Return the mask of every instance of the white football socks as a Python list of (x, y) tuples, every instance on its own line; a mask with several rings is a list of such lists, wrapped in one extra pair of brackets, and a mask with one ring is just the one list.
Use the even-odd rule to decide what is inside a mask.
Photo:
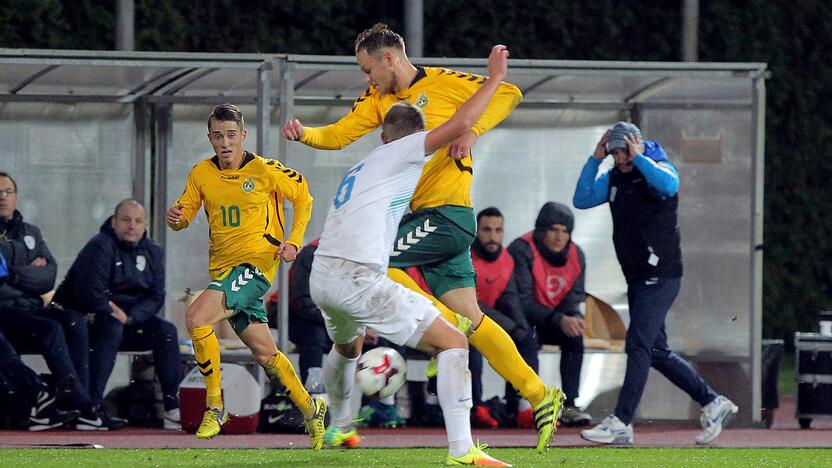
[(358, 358), (348, 358), (337, 352), (334, 345), (324, 360), (323, 370), (324, 380), (329, 400), (328, 408), (332, 424), (344, 431), (352, 430), (354, 419), (358, 416), (352, 414), (353, 410), (350, 401), (350, 397), (355, 379), (356, 365)]
[(467, 453), (473, 445), (470, 423), (470, 410), (472, 406), (471, 374), (468, 366), (469, 350), (456, 348), (437, 353), (438, 366), (437, 383), (437, 394), (443, 414), (448, 439), (449, 451), (452, 457), (459, 457)]

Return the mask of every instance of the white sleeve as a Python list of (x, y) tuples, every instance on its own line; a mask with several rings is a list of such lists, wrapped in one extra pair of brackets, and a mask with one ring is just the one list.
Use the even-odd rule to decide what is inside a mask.
[(408, 140), (406, 144), (408, 146), (404, 150), (406, 154), (405, 158), (408, 163), (415, 164), (424, 164), (426, 160), (425, 156), (427, 155), (425, 148), (425, 144), (426, 138), (429, 132), (427, 131), (423, 131), (404, 137)]

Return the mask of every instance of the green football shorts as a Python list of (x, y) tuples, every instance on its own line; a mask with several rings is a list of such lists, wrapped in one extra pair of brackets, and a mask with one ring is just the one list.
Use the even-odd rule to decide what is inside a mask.
[(403, 268), (411, 266), (419, 266), (431, 290), (436, 298), (451, 290), (475, 286), (475, 274), (470, 255), (470, 247), (476, 232), (476, 220), (472, 208), (453, 206), (441, 206), (420, 210), (405, 216), (400, 224), (389, 265), (392, 268)]
[(238, 336), (250, 323), (268, 323), (262, 296), (270, 289), (270, 284), (256, 267), (248, 264), (243, 264), (236, 267), (222, 280), (212, 281), (206, 288), (221, 291), (225, 294), (225, 305), (226, 309), (235, 311), (232, 316), (227, 319)]

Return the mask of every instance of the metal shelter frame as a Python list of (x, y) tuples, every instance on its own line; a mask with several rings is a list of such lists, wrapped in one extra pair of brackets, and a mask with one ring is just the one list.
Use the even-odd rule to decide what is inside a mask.
[[(133, 197), (145, 203), (149, 197), (152, 236), (165, 245), (164, 214), (166, 210), (167, 162), (171, 158), (172, 106), (178, 104), (216, 104), (227, 102), (256, 105), (257, 153), (292, 157), (286, 139), (277, 139), (276, 151), (270, 152), (271, 109), (278, 107), (279, 123), (293, 115), (295, 105), (313, 104), (348, 105), (366, 87), (352, 57), (269, 54), (171, 53), (11, 49), (0, 49), (0, 102), (116, 103), (133, 106)], [(751, 149), (755, 191), (752, 195), (751, 316), (752, 417), (759, 422), (761, 401), (762, 269), (765, 95), (766, 63), (605, 62), (510, 59), (510, 80), (519, 85), (526, 98), (520, 107), (535, 109), (586, 109), (627, 113), (637, 121), (640, 110), (648, 108), (718, 109), (750, 109), (752, 121)], [(719, 79), (747, 78), (751, 100), (709, 96), (706, 89), (684, 90), (696, 78)], [(413, 60), (416, 65), (444, 66), (485, 73), (485, 59), (423, 58)], [(286, 270), (280, 268), (280, 347), (287, 344), (288, 286)], [(597, 89), (586, 84), (593, 79), (602, 83)], [(613, 90), (603, 89), (604, 83), (612, 85)], [(151, 174), (145, 170), (150, 157)]]

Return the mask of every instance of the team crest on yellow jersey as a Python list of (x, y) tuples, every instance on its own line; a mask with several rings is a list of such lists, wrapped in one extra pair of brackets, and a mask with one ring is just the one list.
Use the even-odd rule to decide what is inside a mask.
[(242, 186), (242, 190), (247, 193), (254, 191), (255, 187), (254, 180), (250, 177), (248, 177), (243, 181)]
[(420, 93), (416, 100), (415, 105), (420, 108), (424, 109), (428, 103), (428, 98), (424, 92)]

